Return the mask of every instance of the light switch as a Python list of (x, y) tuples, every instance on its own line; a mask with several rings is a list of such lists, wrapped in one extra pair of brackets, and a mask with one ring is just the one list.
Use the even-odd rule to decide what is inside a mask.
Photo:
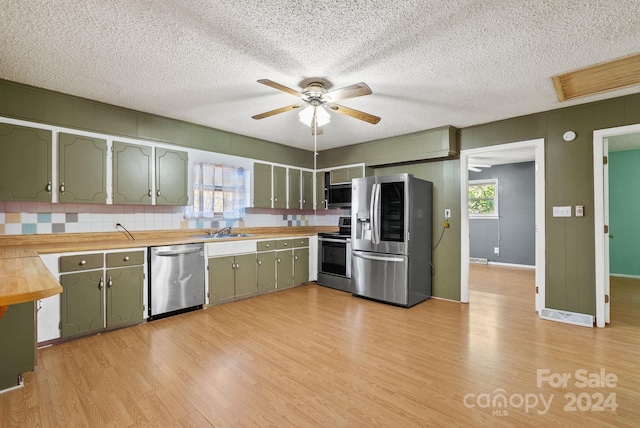
[(584, 205), (576, 205), (575, 208), (575, 213), (576, 217), (583, 217), (584, 215)]
[(553, 209), (553, 217), (571, 217), (571, 206), (554, 206)]

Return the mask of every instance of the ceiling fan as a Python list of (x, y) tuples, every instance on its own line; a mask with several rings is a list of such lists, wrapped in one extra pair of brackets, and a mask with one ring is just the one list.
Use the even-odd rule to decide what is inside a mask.
[(322, 134), (321, 126), (329, 122), (330, 117), (325, 108), (375, 125), (380, 121), (379, 117), (334, 103), (334, 101), (357, 97), (372, 94), (371, 89), (363, 82), (355, 84), (331, 91), (326, 90), (323, 83), (317, 82), (311, 82), (301, 92), (267, 79), (259, 79), (258, 82), (300, 98), (300, 102), (256, 115), (251, 118), (258, 120), (281, 113), (305, 107), (299, 114), (300, 121), (311, 127), (313, 136)]

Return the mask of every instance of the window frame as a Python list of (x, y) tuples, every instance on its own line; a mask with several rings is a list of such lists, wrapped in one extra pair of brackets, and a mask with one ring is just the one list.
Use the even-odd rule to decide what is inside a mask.
[[(206, 220), (243, 220), (244, 211), (247, 207), (246, 200), (247, 176), (247, 169), (239, 166), (215, 162), (196, 161), (192, 163), (193, 175), (193, 182), (192, 186), (193, 194), (193, 203), (185, 214), (185, 219)], [(240, 208), (241, 214), (239, 218), (234, 216), (228, 217), (225, 214), (233, 211), (224, 211), (224, 204), (222, 212), (216, 211), (216, 195), (222, 195), (223, 204), (226, 199), (225, 194), (227, 192), (243, 194), (244, 206)], [(230, 168), (234, 170), (234, 174), (239, 170), (243, 172), (244, 183), (238, 193), (234, 186), (222, 185), (216, 178), (224, 180), (223, 168)], [(213, 175), (211, 184), (205, 185), (196, 179), (198, 175), (195, 170), (200, 167), (204, 167), (205, 164), (213, 166)], [(212, 211), (207, 211), (203, 210), (207, 192), (211, 192)], [(202, 205), (198, 211), (195, 210), (196, 205)], [(217, 177), (218, 171), (220, 171), (221, 176)], [(205, 215), (210, 212), (213, 216)]]
[[(497, 178), (493, 178), (491, 179), (487, 179), (469, 180), (468, 182), (467, 195), (468, 199), (467, 204), (467, 208), (469, 216), (469, 219), (499, 219), (499, 184)], [(470, 205), (471, 201), (476, 200), (489, 200), (489, 198), (473, 198), (473, 199), (469, 197), (469, 190), (472, 186), (487, 185), (491, 185), (491, 183), (494, 187), (494, 197), (492, 198), (493, 202), (494, 210), (492, 213), (472, 213), (470, 210)]]

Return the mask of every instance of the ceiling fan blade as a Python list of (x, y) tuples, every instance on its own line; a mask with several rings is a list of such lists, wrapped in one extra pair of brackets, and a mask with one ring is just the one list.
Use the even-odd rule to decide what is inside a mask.
[(355, 84), (334, 90), (327, 93), (327, 96), (333, 101), (351, 98), (372, 94), (372, 90), (363, 82), (359, 83)]
[(258, 120), (275, 115), (281, 113), (296, 109), (301, 107), (303, 105), (295, 104), (293, 105), (292, 105), (276, 109), (252, 116), (252, 118)]
[(375, 125), (381, 120), (381, 118), (370, 114), (336, 104), (327, 105), (327, 107), (336, 112), (355, 118)]
[(268, 79), (259, 79), (261, 80), (257, 80), (257, 82), (281, 91), (288, 93), (297, 97), (302, 97), (303, 95), (302, 93), (293, 89), (275, 82)]

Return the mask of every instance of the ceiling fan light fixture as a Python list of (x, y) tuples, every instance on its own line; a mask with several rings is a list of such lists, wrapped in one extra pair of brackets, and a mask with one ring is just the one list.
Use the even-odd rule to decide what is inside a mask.
[(323, 106), (317, 106), (309, 105), (301, 111), (300, 110), (299, 116), (299, 120), (306, 125), (313, 128), (314, 124), (314, 119), (315, 117), (317, 127), (320, 127), (325, 125), (330, 122), (330, 117), (329, 113), (325, 110)]

